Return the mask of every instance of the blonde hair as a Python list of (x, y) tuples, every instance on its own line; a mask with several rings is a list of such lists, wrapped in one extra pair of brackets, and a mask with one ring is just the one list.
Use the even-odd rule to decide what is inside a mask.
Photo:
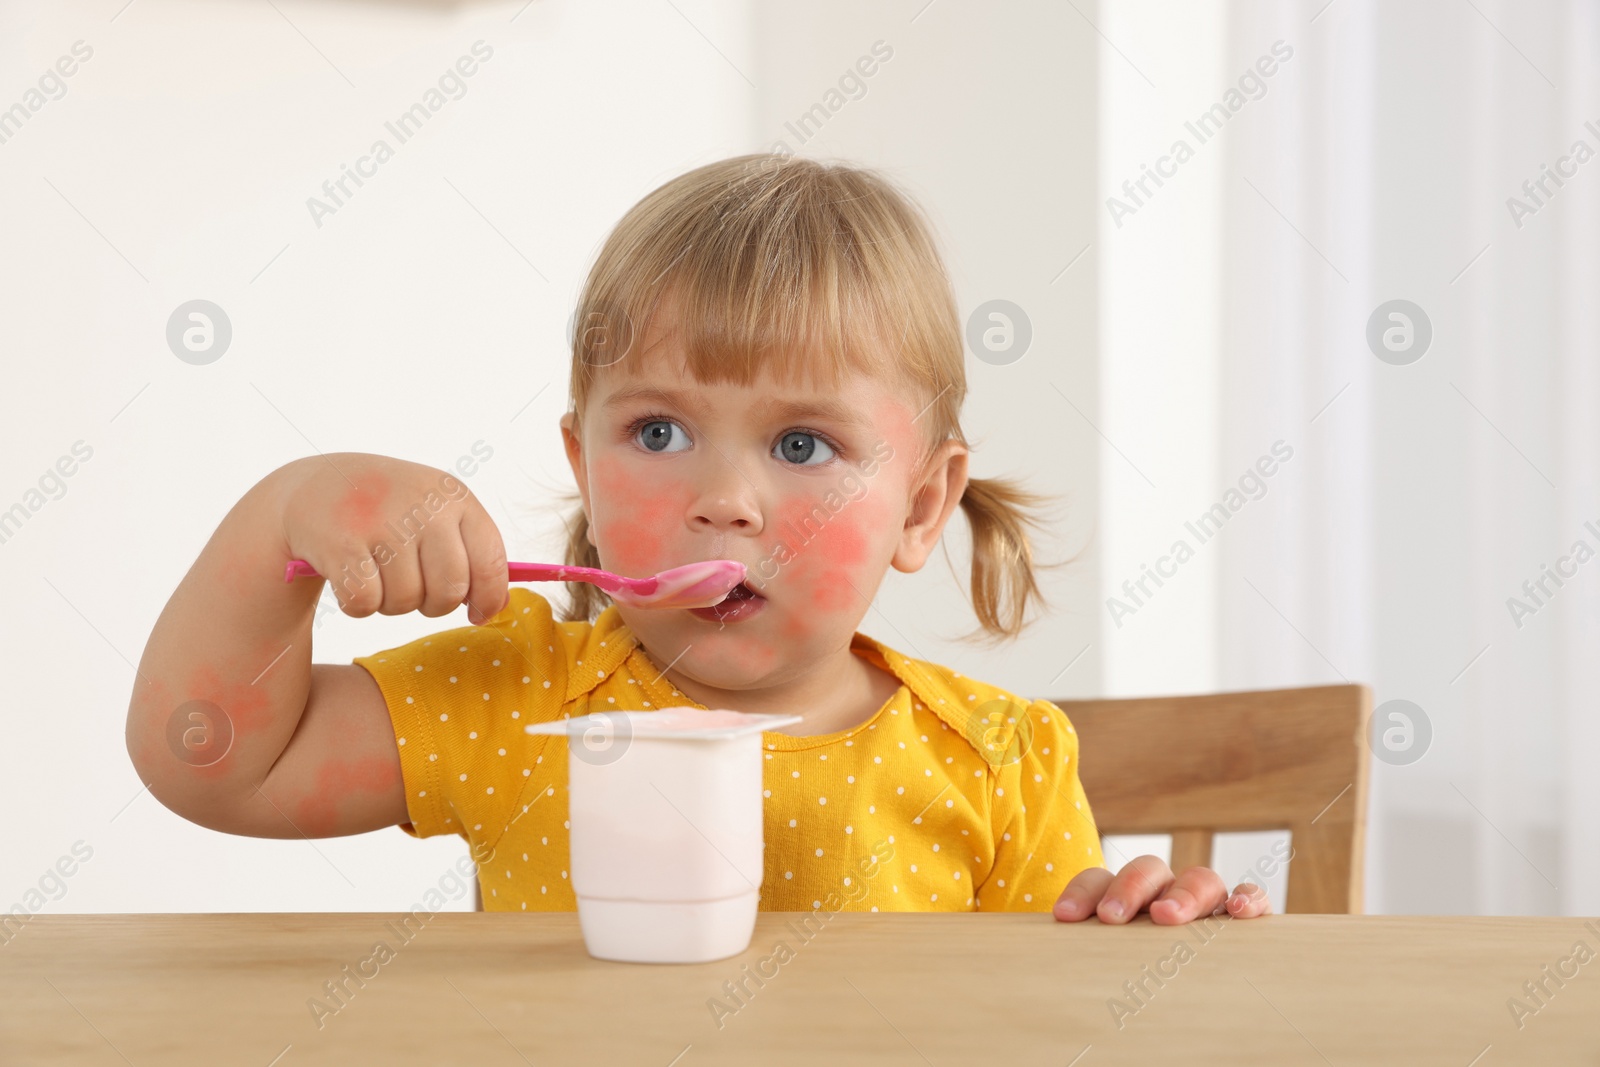
[[(953, 291), (927, 222), (916, 206), (883, 177), (862, 167), (756, 153), (697, 167), (657, 188), (626, 213), (606, 240), (587, 278), (574, 315), (571, 406), (579, 420), (600, 369), (628, 365), (658, 307), (670, 296), (689, 373), (699, 382), (752, 384), (765, 369), (782, 381), (801, 376), (832, 385), (852, 371), (908, 385), (922, 431), (916, 468), (947, 438), (967, 445), (958, 417), (966, 391), (963, 338)], [(1050, 500), (1002, 478), (970, 478), (959, 504), (971, 527), (971, 598), (981, 628), (969, 636), (998, 640), (1019, 635), (1031, 602), (1044, 603), (1027, 528), (1043, 524), (1027, 512)], [(588, 540), (588, 519), (580, 506), (567, 521), (566, 565), (599, 567), (598, 551)], [(588, 583), (570, 583), (565, 620), (591, 620), (610, 598)]]

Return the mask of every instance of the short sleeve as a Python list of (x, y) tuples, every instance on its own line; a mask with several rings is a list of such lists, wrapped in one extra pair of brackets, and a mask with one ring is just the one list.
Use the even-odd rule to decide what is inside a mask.
[(995, 844), (995, 859), (989, 877), (979, 888), (977, 906), (980, 911), (1049, 911), (1069, 880), (1083, 869), (1104, 865), (1095, 824), (1078, 775), (1078, 738), (1064, 712), (1049, 701), (1035, 700), (1026, 706), (1025, 718), (1018, 721), (1008, 755), (991, 768), (995, 783), (991, 812)]
[(401, 827), (419, 838), (448, 833), (464, 835), (472, 845), (492, 848), (510, 821), (548, 739), (525, 734), (524, 725), (556, 719), (563, 705), (567, 686), (566, 647), (553, 620), (548, 601), (531, 591), (513, 588), (506, 608), (483, 624), (447, 630), (353, 660), (371, 674), (382, 692), (396, 734), (410, 823)]

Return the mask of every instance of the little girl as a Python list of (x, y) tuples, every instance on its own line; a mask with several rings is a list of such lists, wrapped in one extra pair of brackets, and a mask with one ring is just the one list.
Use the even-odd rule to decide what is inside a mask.
[[(565, 739), (527, 735), (525, 725), (597, 711), (689, 706), (801, 715), (802, 723), (764, 735), (765, 867), (760, 906), (767, 910), (1052, 911), (1058, 919), (1124, 922), (1146, 908), (1157, 922), (1181, 923), (1224, 907), (1237, 918), (1266, 912), (1266, 894), (1247, 884), (1228, 894), (1216, 872), (1194, 867), (1178, 877), (1149, 855), (1110, 875), (1078, 773), (1078, 738), (1058, 707), (911, 657), (857, 631), (888, 568), (911, 573), (923, 567), (958, 505), (972, 528), (971, 591), (983, 633), (1015, 637), (1038, 590), (1025, 528), (1037, 498), (1005, 480), (970, 478), (959, 413), (965, 393), (962, 335), (952, 291), (926, 220), (906, 198), (870, 170), (757, 154), (706, 165), (657, 188), (624, 217), (601, 250), (578, 303), (568, 410), (559, 424), (581, 503), (572, 520), (566, 562), (638, 577), (709, 558), (744, 562), (748, 579), (715, 608), (652, 610), (613, 604), (593, 586), (574, 583), (560, 619), (538, 591), (509, 587), (502, 537), (480, 503), (451, 475), (393, 458), (345, 453), (299, 459), (267, 475), (230, 511), (166, 606), (146, 647), (129, 713), (127, 747), (141, 778), (172, 811), (222, 832), (289, 838), (352, 834), (395, 825), (414, 835), (457, 834), (469, 842), (488, 910), (570, 910)], [(447, 614), (465, 601), (470, 623), (340, 665), (311, 663), (318, 580), (283, 581), (288, 559), (303, 558), (330, 581), (346, 614)]]

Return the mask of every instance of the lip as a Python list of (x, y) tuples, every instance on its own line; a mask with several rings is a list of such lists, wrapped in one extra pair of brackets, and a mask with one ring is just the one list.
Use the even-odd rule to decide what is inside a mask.
[(690, 614), (707, 621), (722, 624), (747, 620), (756, 616), (766, 609), (767, 599), (759, 593), (752, 597), (724, 602), (712, 607), (686, 609)]

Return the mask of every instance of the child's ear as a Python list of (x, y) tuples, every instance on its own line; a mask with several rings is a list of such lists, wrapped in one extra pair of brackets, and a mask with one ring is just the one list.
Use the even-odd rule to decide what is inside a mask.
[[(585, 515), (592, 515), (588, 495), (588, 484), (585, 459), (582, 453), (581, 432), (576, 419), (576, 413), (569, 411), (560, 418), (560, 427), (566, 454), (577, 485)], [(587, 524), (588, 528), (587, 538), (591, 545), (595, 543), (592, 524)]]
[(960, 441), (946, 440), (931, 454), (917, 483), (912, 486), (911, 504), (891, 566), (903, 572), (914, 572), (922, 567), (938, 542), (946, 525), (964, 494), (968, 481), (968, 449)]

